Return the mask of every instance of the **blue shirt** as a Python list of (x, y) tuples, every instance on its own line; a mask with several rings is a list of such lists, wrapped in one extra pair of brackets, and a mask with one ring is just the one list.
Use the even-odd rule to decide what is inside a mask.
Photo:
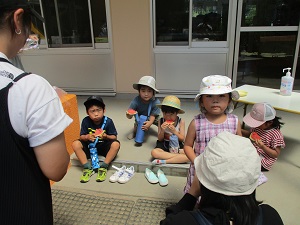
[(129, 108), (137, 111), (139, 116), (141, 115), (148, 116), (148, 108), (151, 101), (152, 101), (152, 106), (150, 111), (150, 115), (155, 116), (161, 115), (160, 114), (160, 109), (155, 105), (160, 104), (160, 103), (159, 99), (155, 97), (153, 99), (146, 103), (143, 102), (140, 96), (136, 96), (131, 102)]

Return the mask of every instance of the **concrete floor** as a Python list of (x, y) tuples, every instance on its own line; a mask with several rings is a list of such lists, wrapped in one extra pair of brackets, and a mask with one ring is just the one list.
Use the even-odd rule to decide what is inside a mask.
[[(290, 225), (298, 224), (299, 218), (298, 213), (300, 209), (300, 150), (299, 131), (298, 127), (300, 124), (299, 115), (278, 111), (277, 115), (282, 117), (282, 120), (285, 124), (282, 129), (286, 143), (286, 147), (282, 152), (277, 161), (270, 172), (264, 173), (268, 178), (267, 182), (257, 188), (257, 199), (262, 200), (277, 209), (285, 224)], [(139, 172), (126, 184), (110, 183), (108, 180), (109, 176), (114, 173), (113, 169), (108, 170), (108, 179), (101, 183), (97, 183), (94, 175), (88, 183), (83, 184), (78, 181), (82, 173), (81, 167), (74, 165), (69, 170), (63, 180), (53, 185), (53, 189), (68, 189), (98, 193), (96, 195), (110, 195), (116, 197), (138, 198), (142, 197), (152, 199), (166, 201), (178, 201), (183, 195), (183, 189), (186, 180), (185, 176), (179, 175), (175, 177), (176, 173), (168, 172), (169, 185), (165, 187), (148, 183), (143, 174), (143, 169), (138, 169)], [(130, 98), (110, 97), (103, 97), (106, 107), (106, 115), (113, 119), (119, 134), (118, 137), (121, 143), (121, 148), (116, 160), (123, 160), (136, 166), (141, 164), (156, 171), (157, 167), (152, 168), (150, 164), (151, 158), (150, 151), (155, 147), (157, 127), (154, 126), (148, 135), (146, 142), (140, 147), (134, 146), (134, 140), (128, 140), (127, 136), (132, 129), (134, 121), (126, 118), (125, 113), (131, 100)], [(193, 117), (199, 113), (198, 105), (190, 99), (182, 99), (182, 108), (187, 112), (181, 116), (186, 121), (186, 130)], [(83, 103), (89, 96), (78, 96), (79, 114), (81, 120), (86, 114)], [(238, 107), (234, 112), (242, 121), (242, 106)], [(170, 169), (167, 167), (161, 167), (164, 171)], [(189, 165), (183, 165), (184, 169)], [(267, 99), (262, 99), (262, 101), (267, 101)]]

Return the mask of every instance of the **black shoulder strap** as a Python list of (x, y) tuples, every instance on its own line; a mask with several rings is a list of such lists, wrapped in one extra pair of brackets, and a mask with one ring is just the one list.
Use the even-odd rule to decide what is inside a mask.
[[(25, 72), (21, 74), (14, 79), (13, 78), (13, 82), (9, 83), (7, 87), (11, 87), (14, 81), (15, 82), (16, 82), (22, 78), (32, 73), (28, 72), (30, 73), (26, 72)], [(10, 61), (4, 58), (0, 57), (0, 61), (2, 62), (6, 62), (12, 65), (13, 65)]]
[(32, 73), (25, 72), (21, 74), (14, 79), (12, 83), (11, 81), (7, 86), (9, 88), (12, 86), (14, 82), (16, 82), (22, 78)]
[(1, 58), (0, 56), (0, 61), (2, 62), (6, 62), (12, 64), (13, 65), (10, 61), (4, 58)]

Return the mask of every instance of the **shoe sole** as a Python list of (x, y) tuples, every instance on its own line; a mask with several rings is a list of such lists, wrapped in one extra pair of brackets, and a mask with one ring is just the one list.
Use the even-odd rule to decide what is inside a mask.
[(165, 183), (159, 182), (160, 186), (162, 186), (163, 187), (168, 185), (168, 183)]
[(103, 179), (96, 179), (96, 182), (102, 182), (106, 180), (106, 177), (105, 179), (101, 180)]
[(89, 182), (89, 180), (87, 181), (80, 180), (81, 183), (85, 183)]
[[(86, 181), (84, 180), (80, 180), (81, 183), (85, 183), (89, 182), (90, 179)], [(90, 176), (89, 178), (91, 178), (92, 175), (96, 173), (93, 171)]]

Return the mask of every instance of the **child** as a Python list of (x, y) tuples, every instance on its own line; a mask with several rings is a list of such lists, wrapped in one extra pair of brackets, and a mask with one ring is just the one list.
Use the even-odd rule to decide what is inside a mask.
[(231, 79), (225, 76), (217, 75), (212, 75), (203, 78), (200, 87), (200, 93), (196, 96), (195, 101), (199, 101), (199, 106), (202, 113), (196, 116), (191, 122), (188, 128), (184, 146), (185, 153), (192, 163), (189, 169), (186, 186), (185, 185), (184, 191), (186, 194), (189, 190), (193, 180), (195, 171), (194, 164), (194, 159), (203, 152), (208, 142), (222, 131), (228, 131), (234, 134), (237, 134), (241, 136), (241, 125), (236, 115), (231, 114), (234, 108), (232, 100), (237, 100), (239, 96), (238, 92), (231, 89)]
[(257, 103), (253, 105), (252, 109), (243, 119), (246, 125), (250, 126), (250, 131), (244, 130), (243, 128), (242, 132), (243, 136), (248, 137), (250, 136), (251, 132), (255, 132), (259, 135), (260, 139), (256, 139), (256, 140), (252, 142), (261, 158), (261, 171), (269, 171), (273, 165), (276, 161), (280, 153), (281, 149), (285, 147), (285, 143), (280, 128), (283, 123), (279, 121), (281, 118), (276, 116), (276, 112), (274, 108), (270, 104), (266, 103)]
[(176, 163), (185, 163), (189, 161), (185, 154), (183, 150), (183, 143), (185, 136), (185, 124), (184, 120), (178, 117), (178, 114), (186, 113), (181, 109), (181, 104), (179, 99), (175, 96), (166, 96), (161, 104), (157, 105), (162, 110), (163, 114), (163, 118), (160, 119), (158, 123), (158, 138), (155, 149), (152, 150), (151, 155), (156, 159), (151, 163), (155, 164)]
[[(101, 155), (105, 157), (104, 162), (101, 162), (100, 167), (97, 171), (97, 176), (96, 181), (101, 182), (106, 179), (107, 169), (112, 160), (114, 159), (118, 152), (120, 147), (120, 143), (117, 139), (117, 131), (113, 122), (111, 118), (104, 116), (105, 110), (105, 105), (101, 97), (97, 96), (90, 96), (84, 103), (88, 115), (82, 121), (81, 127), (80, 136), (79, 140), (75, 140), (72, 145), (76, 155), (83, 166), (83, 174), (80, 179), (80, 182), (84, 183), (88, 182), (94, 171), (91, 165), (88, 160), (91, 156), (90, 155), (89, 144), (94, 142), (98, 136), (99, 140), (96, 144), (97, 151), (98, 155)], [(99, 129), (106, 131), (96, 136), (94, 132)]]
[[(155, 93), (159, 93), (155, 86), (156, 81), (153, 77), (149, 76), (143, 76), (139, 81), (138, 83), (134, 83), (133, 86), (134, 89), (138, 90), (139, 94), (139, 95), (134, 98), (131, 102), (129, 108), (134, 110), (137, 112), (138, 116), (142, 115), (147, 116), (147, 120), (142, 127), (142, 130), (147, 131), (153, 123), (156, 125), (158, 124), (158, 119), (160, 112), (160, 110), (156, 105), (160, 103), (160, 101), (155, 97)], [(137, 129), (137, 122), (135, 119), (134, 130), (133, 128), (133, 133), (128, 136), (128, 139), (132, 139), (135, 137)], [(135, 115), (128, 113), (130, 112), (126, 111), (126, 117), (130, 119)]]

